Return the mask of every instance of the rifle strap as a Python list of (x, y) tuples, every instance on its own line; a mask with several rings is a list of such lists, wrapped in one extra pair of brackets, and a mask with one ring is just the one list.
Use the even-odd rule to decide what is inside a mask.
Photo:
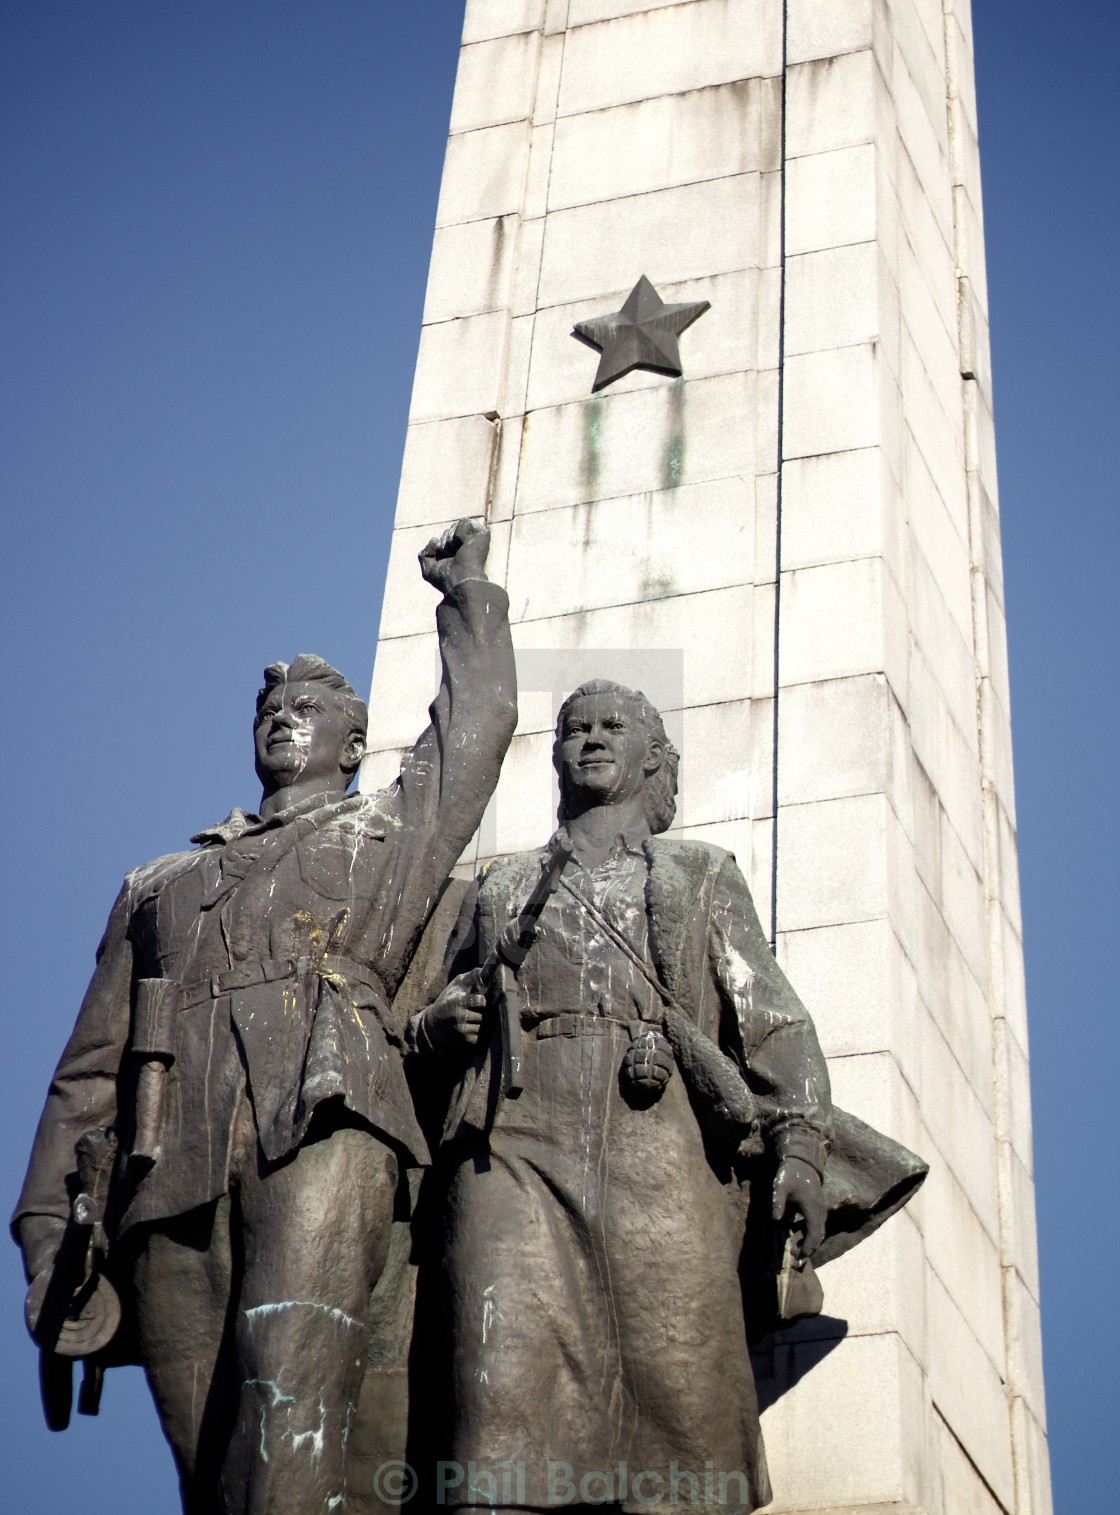
[(585, 911), (593, 921), (638, 970), (646, 981), (660, 997), (666, 1009), (684, 1014), (664, 985), (632, 943), (609, 921), (596, 904), (580, 892), (565, 878), (561, 878), (560, 885)]

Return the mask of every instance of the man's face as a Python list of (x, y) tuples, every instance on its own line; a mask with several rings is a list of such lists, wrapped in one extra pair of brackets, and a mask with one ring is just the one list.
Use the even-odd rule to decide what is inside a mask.
[(318, 681), (287, 683), (273, 688), (261, 708), (255, 726), (256, 769), (266, 793), (289, 787), (297, 781), (321, 781), (325, 788), (338, 788), (340, 776), (353, 770), (359, 753), (351, 728), (351, 721), (338, 694)]
[(622, 803), (640, 791), (648, 777), (659, 765), (661, 745), (651, 740), (632, 703), (624, 697), (608, 694), (582, 696), (571, 704), (565, 714), (558, 751), (561, 784), (565, 795), (591, 805)]

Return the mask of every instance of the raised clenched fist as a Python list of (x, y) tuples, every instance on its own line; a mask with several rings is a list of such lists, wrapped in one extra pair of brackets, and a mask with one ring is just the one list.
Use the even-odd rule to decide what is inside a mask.
[(480, 518), (462, 518), (436, 538), (429, 541), (419, 556), (421, 571), (425, 580), (443, 593), (447, 593), (465, 579), (485, 577), (484, 569), (490, 541), (489, 530)]

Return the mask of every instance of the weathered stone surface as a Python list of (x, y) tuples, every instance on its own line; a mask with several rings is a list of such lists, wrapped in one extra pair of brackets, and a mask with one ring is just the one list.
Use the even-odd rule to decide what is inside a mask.
[(510, 303), (510, 286), (520, 227), (517, 216), (510, 215), (439, 228), (435, 234), (423, 320), (428, 324), (504, 309)]
[[(839, 1094), (936, 1162), (936, 1189), (899, 1228), (824, 1273), (830, 1302), (850, 1316), (851, 1336), (821, 1359), (765, 1412), (781, 1510), (865, 1510), (903, 1499), (931, 1515), (994, 1515), (989, 1484), (1004, 1501), (1014, 1455), (1024, 1515), (1048, 1510), (1040, 1370), (1025, 1307), (1022, 1340), (1002, 1336), (1014, 1278), (1035, 1298), (1024, 982), (1015, 854), (1013, 782), (970, 22), (967, 4), (811, 0), (790, 9), (783, 165), (778, 8), (731, 0), (549, 0), (541, 17), (539, 81), (519, 131), (532, 131), (531, 162), (511, 135), (509, 169), (492, 157), (493, 192), (448, 179), (464, 219), (524, 218), (511, 274), (493, 456), (475, 439), (456, 480), (512, 527), (507, 568), (519, 655), (547, 671), (473, 859), (533, 845), (547, 824), (547, 735), (558, 668), (571, 661), (571, 685), (614, 658), (638, 660), (626, 683), (661, 680), (659, 659), (678, 658), (679, 690), (660, 700), (685, 751), (678, 834), (735, 850), (767, 924), (774, 877), (779, 953), (813, 1002)], [(710, 300), (712, 310), (686, 334), (682, 380), (635, 370), (588, 400), (592, 358), (569, 334), (589, 312), (616, 310), (644, 268), (666, 301)], [(872, 1400), (828, 1455), (804, 1429), (851, 1351), (889, 1358), (890, 1406)], [(397, 600), (378, 658), (400, 678), (433, 680), (434, 646)], [(459, 317), (471, 319), (483, 294), (465, 278)], [(387, 711), (387, 731), (401, 747), (408, 733)], [(437, 269), (444, 302), (455, 285)]]
[(455, 135), (449, 139), (436, 218), (437, 227), (481, 219), (490, 219), (521, 212), (530, 133), (526, 122), (517, 122)]
[(408, 428), (396, 516), (396, 526), (428, 525), (446, 517), (449, 501), (473, 514), (486, 515), (493, 455), (499, 440), (498, 428), (483, 416), (470, 415), (422, 425), (417, 423)]
[(776, 0), (692, 0), (688, 3), (643, 10), (621, 18), (587, 26), (572, 25), (568, 34), (560, 102), (560, 113), (567, 115), (736, 80), (760, 77), (781, 71), (775, 24), (779, 12)]
[(539, 36), (535, 29), (465, 45), (461, 53), (451, 114), (451, 133), (465, 132), (528, 118), (532, 109), (535, 79), (535, 63), (540, 44)]
[[(771, 1508), (775, 1511), (813, 1512), (852, 1507), (862, 1509), (896, 1506), (920, 1508), (919, 1465), (908, 1454), (909, 1428), (923, 1417), (922, 1369), (894, 1332), (888, 1334), (855, 1338), (828, 1352), (819, 1343), (777, 1348), (775, 1354), (778, 1385), (798, 1373), (797, 1385), (762, 1416), (773, 1483), (781, 1492)], [(866, 1410), (853, 1425), (834, 1413), (836, 1403), (854, 1397)], [(815, 1448), (811, 1457), (804, 1455), (808, 1444)]]
[(523, 32), (536, 32), (540, 27), (544, 16), (545, 0), (503, 0), (503, 4), (495, 5), (488, 0), (468, 0), (461, 42), (465, 45)]
[(877, 155), (875, 145), (869, 143), (791, 158), (787, 171), (787, 253), (791, 255), (875, 240), (877, 233)]
[(561, 117), (557, 123), (548, 198), (549, 210), (622, 198), (675, 186), (773, 168), (770, 134), (763, 129), (771, 104), (769, 82), (748, 78), (680, 94), (659, 95), (624, 106)]
[(628, 289), (643, 268), (658, 286), (758, 266), (758, 174), (746, 173), (551, 213), (546, 224), (539, 301), (542, 306), (595, 298), (602, 289)]
[(460, 416), (497, 414), (501, 403), (509, 323), (503, 310), (424, 327), (422, 334), (413, 389), (412, 416), (418, 421)]
[[(523, 587), (513, 607), (518, 620), (548, 613), (552, 606), (533, 591), (553, 576), (558, 560), (567, 556), (566, 577), (587, 610), (666, 598), (752, 582), (754, 543), (748, 488), (741, 477), (735, 477), (534, 513), (514, 520), (509, 561), (510, 584)], [(717, 533), (726, 545), (718, 565), (713, 566), (707, 545)]]

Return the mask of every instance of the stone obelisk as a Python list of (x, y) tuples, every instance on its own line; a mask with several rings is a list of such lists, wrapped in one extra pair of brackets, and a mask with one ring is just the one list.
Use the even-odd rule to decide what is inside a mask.
[[(816, 1017), (838, 1100), (931, 1161), (919, 1198), (869, 1242), (823, 1271), (827, 1317), (783, 1337), (759, 1363), (776, 1510), (1040, 1515), (1050, 1507), (1040, 1346), (1025, 1008), (969, 0), (468, 0), (371, 701), (373, 747), (362, 783), (391, 777), (437, 683), (430, 605), (416, 594), (414, 555), (433, 530), (465, 514), (486, 515), (494, 535), (489, 570), (510, 591), (522, 689), (520, 725), (493, 809), (462, 866), (543, 841), (552, 827), (551, 723), (561, 695), (598, 674), (645, 688), (684, 752), (678, 832), (735, 850), (790, 978)], [(711, 303), (679, 337), (681, 378), (639, 367), (593, 391), (599, 355), (572, 331), (619, 311), (643, 274), (666, 303)]]

